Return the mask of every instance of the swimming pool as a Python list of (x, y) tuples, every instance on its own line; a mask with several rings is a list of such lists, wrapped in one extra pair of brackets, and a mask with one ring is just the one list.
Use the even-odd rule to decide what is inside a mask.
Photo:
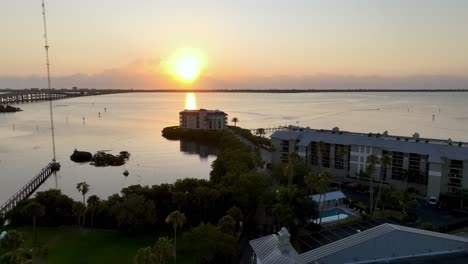
[[(338, 208), (333, 208), (335, 209), (326, 210), (321, 212), (321, 224), (326, 223), (343, 220), (351, 216), (353, 216), (352, 215)], [(314, 223), (318, 223), (320, 222), (320, 218), (318, 218), (313, 220)]]

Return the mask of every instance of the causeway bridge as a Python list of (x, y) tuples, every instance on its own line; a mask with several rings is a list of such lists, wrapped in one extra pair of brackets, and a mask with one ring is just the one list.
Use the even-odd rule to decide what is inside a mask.
[(66, 89), (27, 89), (23, 90), (0, 90), (0, 104), (5, 104), (28, 103), (38, 101), (56, 100), (61, 99), (76, 97), (91, 96), (103, 95), (108, 94), (127, 93), (134, 92), (131, 90), (113, 90), (105, 89), (107, 90), (89, 89), (78, 89), (74, 90)]
[(24, 90), (20, 91), (15, 91), (3, 94), (0, 94), (0, 104), (26, 103), (31, 102), (37, 101), (54, 100), (82, 96), (84, 96), (79, 93), (74, 93), (65, 91), (45, 90), (47, 91), (40, 90), (36, 91), (30, 90)]
[(56, 162), (51, 162), (45, 167), (34, 177), (25, 185), (9, 199), (3, 204), (0, 207), (0, 218), (4, 217), (6, 213), (14, 208), (17, 204), (19, 202), (30, 197), (49, 176), (60, 169), (60, 164)]

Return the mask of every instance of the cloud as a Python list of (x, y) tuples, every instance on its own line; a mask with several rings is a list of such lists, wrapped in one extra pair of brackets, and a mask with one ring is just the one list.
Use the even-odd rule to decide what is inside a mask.
[[(363, 76), (320, 74), (305, 76), (258, 76), (240, 77), (232, 79), (222, 79), (215, 76), (203, 76), (192, 86), (198, 89), (317, 89), (468, 89), (468, 76), (434, 75), (420, 75), (393, 77), (383, 76)], [(90, 88), (105, 89), (174, 89), (184, 87), (184, 85), (175, 81), (164, 71), (161, 59), (157, 58), (148, 60), (138, 59), (118, 68), (108, 69), (96, 74), (89, 75), (85, 74), (76, 74), (65, 76), (52, 77), (52, 86), (56, 88), (70, 88), (74, 86)], [(0, 88), (22, 89), (27, 88), (44, 88), (47, 83), (44, 76), (0, 76)]]

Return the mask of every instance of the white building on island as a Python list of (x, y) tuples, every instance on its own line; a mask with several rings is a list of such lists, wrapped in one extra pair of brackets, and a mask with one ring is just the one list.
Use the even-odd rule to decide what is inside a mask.
[(180, 128), (185, 129), (193, 129), (216, 130), (224, 130), (227, 125), (227, 115), (225, 112), (218, 110), (212, 110), (201, 109), (197, 110), (184, 110), (179, 113), (179, 120)]

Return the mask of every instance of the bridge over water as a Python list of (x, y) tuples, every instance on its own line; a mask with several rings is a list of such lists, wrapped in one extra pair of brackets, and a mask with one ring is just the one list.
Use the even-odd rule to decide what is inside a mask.
[(77, 92), (66, 91), (54, 90), (36, 90), (38, 91), (30, 90), (16, 90), (11, 92), (0, 94), (0, 104), (4, 104), (23, 103), (38, 101), (54, 100), (75, 97), (91, 95), (92, 94), (84, 94)]

